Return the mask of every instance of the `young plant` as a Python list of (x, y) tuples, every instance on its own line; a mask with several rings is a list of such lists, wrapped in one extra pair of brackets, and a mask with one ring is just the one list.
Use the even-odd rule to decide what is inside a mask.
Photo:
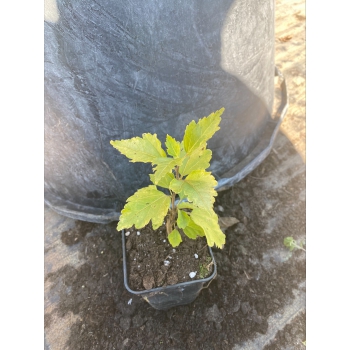
[(284, 245), (292, 251), (296, 248), (296, 249), (300, 249), (304, 251), (307, 251), (301, 246), (303, 245), (301, 242), (299, 246), (296, 241), (295, 241), (293, 237), (288, 237), (284, 238)]
[[(161, 143), (156, 134), (145, 133), (141, 137), (134, 137), (130, 139), (110, 141), (111, 145), (133, 162), (151, 163), (153, 167), (153, 174), (150, 174), (150, 179), (153, 184), (138, 190), (135, 194), (128, 198), (120, 216), (117, 231), (126, 228), (130, 228), (134, 225), (136, 229), (144, 228), (151, 220), (154, 231), (166, 222), (167, 239), (174, 248), (182, 242), (181, 230), (188, 238), (206, 237), (207, 242), (210, 247), (215, 246), (222, 248), (225, 243), (225, 234), (221, 231), (218, 221), (218, 217), (213, 209), (214, 200), (217, 193), (214, 188), (218, 184), (214, 177), (206, 170), (210, 165), (212, 154), (211, 150), (207, 149), (207, 141), (218, 131), (224, 107), (206, 117), (202, 118), (196, 123), (193, 119), (187, 126), (184, 135), (183, 140), (179, 142), (169, 135), (166, 136), (166, 152), (162, 147)], [(166, 188), (169, 192), (169, 196), (157, 188)]]

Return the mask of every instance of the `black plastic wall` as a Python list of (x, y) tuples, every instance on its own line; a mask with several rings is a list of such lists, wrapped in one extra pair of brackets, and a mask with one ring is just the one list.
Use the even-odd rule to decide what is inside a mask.
[(210, 171), (219, 179), (245, 159), (258, 143), (271, 120), (274, 91), (274, 1), (236, 0), (130, 1), (72, 1), (57, 0), (58, 17), (45, 21), (45, 202), (60, 213), (78, 219), (97, 222), (107, 222), (117, 219), (126, 199), (139, 188), (149, 184), (150, 165), (131, 163), (110, 145), (110, 140), (129, 138), (147, 132), (156, 133), (163, 142), (167, 133), (181, 140), (186, 125), (193, 119), (197, 120), (220, 108), (225, 107), (220, 129), (207, 146), (214, 152)]

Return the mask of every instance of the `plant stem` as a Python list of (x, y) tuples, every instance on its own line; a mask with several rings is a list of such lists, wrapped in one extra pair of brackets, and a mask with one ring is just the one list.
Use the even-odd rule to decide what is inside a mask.
[(168, 236), (171, 233), (174, 228), (175, 221), (176, 217), (176, 211), (175, 198), (176, 194), (172, 191), (170, 191), (171, 193), (171, 209), (169, 214), (167, 218), (166, 227)]

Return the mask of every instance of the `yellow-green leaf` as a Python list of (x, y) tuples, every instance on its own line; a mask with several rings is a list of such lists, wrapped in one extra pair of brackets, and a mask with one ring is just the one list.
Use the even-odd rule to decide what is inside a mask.
[(181, 202), (177, 205), (178, 210), (179, 209), (193, 209), (197, 207), (193, 204), (193, 203), (185, 201)]
[(192, 239), (196, 239), (198, 235), (202, 237), (206, 235), (205, 234), (202, 228), (194, 223), (192, 219), (190, 217), (190, 220), (188, 224), (183, 230), (186, 235), (190, 238)]
[(217, 194), (214, 188), (217, 184), (217, 182), (214, 177), (210, 173), (203, 170), (197, 170), (192, 172), (183, 180), (179, 180), (175, 179), (170, 182), (170, 188), (173, 192), (177, 193), (181, 193), (185, 195), (193, 204), (199, 207), (209, 210), (211, 209), (215, 199), (214, 198)]
[(156, 175), (152, 174), (149, 175), (151, 180), (153, 184), (155, 184), (158, 186), (169, 189), (170, 182), (175, 178), (174, 174), (172, 173), (167, 173), (157, 184), (155, 182), (155, 176)]
[(158, 183), (166, 174), (172, 172), (170, 171), (176, 167), (174, 166), (180, 165), (182, 162), (182, 158), (175, 158), (177, 159), (171, 158), (166, 157), (164, 158), (158, 158), (154, 160), (155, 167), (154, 170), (154, 178), (155, 184), (159, 184)]
[(208, 149), (207, 148), (206, 150), (204, 146), (199, 148), (198, 148), (191, 153), (187, 155), (186, 156), (183, 161), (182, 164), (179, 169), (179, 173), (183, 176), (187, 175), (193, 171), (203, 169), (203, 170), (207, 169), (210, 165), (210, 163), (209, 162), (212, 156), (212, 151)]
[(166, 138), (166, 142), (165, 142), (167, 149), (167, 153), (172, 156), (176, 158), (179, 157), (181, 148), (180, 146), (180, 142), (175, 140), (174, 138), (169, 135), (167, 135)]
[(218, 223), (218, 218), (216, 213), (212, 210), (208, 211), (200, 208), (195, 208), (191, 213), (191, 218), (195, 224), (199, 225), (203, 230), (205, 234), (207, 241), (208, 245), (211, 247), (214, 245), (222, 249), (225, 242), (225, 234), (222, 232)]
[(197, 148), (203, 145), (214, 135), (216, 131), (220, 129), (218, 126), (221, 120), (221, 116), (225, 109), (223, 108), (212, 113), (207, 117), (200, 118), (198, 122), (192, 121), (186, 128), (183, 141), (184, 141), (184, 148), (187, 153), (189, 153), (193, 151)]
[(190, 219), (189, 215), (185, 212), (181, 210), (178, 210), (178, 213), (177, 224), (179, 228), (183, 229), (189, 224), (190, 220)]
[(181, 235), (180, 235), (179, 231), (175, 229), (168, 235), (168, 239), (172, 247), (177, 247), (182, 241)]
[(160, 227), (164, 220), (164, 218), (169, 209), (170, 203), (170, 197), (158, 190), (153, 184), (137, 191), (135, 194), (128, 198), (125, 206), (121, 213), (117, 227), (118, 231), (124, 228), (129, 228), (135, 225), (135, 228), (142, 228), (148, 224), (152, 219), (152, 225), (153, 229)]
[(162, 157), (166, 157), (166, 153), (162, 148), (161, 143), (156, 134), (144, 133), (141, 138), (139, 137), (134, 137), (130, 139), (110, 141), (111, 145), (124, 155), (129, 158), (131, 162), (141, 162), (146, 163), (150, 162), (154, 163), (155, 159)]

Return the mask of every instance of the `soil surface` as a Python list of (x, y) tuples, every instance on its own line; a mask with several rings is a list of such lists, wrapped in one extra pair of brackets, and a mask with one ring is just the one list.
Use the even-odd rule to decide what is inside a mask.
[(173, 308), (167, 311), (156, 311), (143, 299), (129, 293), (124, 287), (123, 278), (121, 236), (116, 230), (117, 222), (106, 225), (85, 223), (61, 216), (45, 207), (45, 349), (55, 350), (172, 349), (234, 349), (262, 349), (269, 350), (304, 349), (306, 340), (305, 285), (306, 253), (300, 250), (289, 251), (283, 244), (283, 239), (291, 235), (298, 241), (305, 241), (305, 23), (305, 1), (276, 0), (276, 64), (286, 77), (290, 100), (290, 107), (275, 142), (273, 150), (263, 163), (248, 176), (230, 189), (219, 193), (214, 208), (220, 217), (236, 217), (239, 222), (225, 229), (227, 245), (222, 250), (212, 249), (217, 263), (217, 276), (207, 289), (202, 290), (197, 299), (190, 304)]
[[(166, 229), (165, 225), (154, 231), (149, 223), (145, 228), (137, 230), (133, 228), (125, 231), (126, 241), (126, 248), (128, 279), (128, 285), (132, 290), (137, 291), (148, 290), (154, 288), (163, 287), (193, 280), (197, 280), (209, 276), (213, 270), (211, 257), (205, 239), (200, 239), (192, 240), (183, 235), (181, 236), (183, 241), (178, 247), (174, 248), (170, 245), (166, 237)], [(191, 271), (196, 273), (192, 279), (190, 276)]]

